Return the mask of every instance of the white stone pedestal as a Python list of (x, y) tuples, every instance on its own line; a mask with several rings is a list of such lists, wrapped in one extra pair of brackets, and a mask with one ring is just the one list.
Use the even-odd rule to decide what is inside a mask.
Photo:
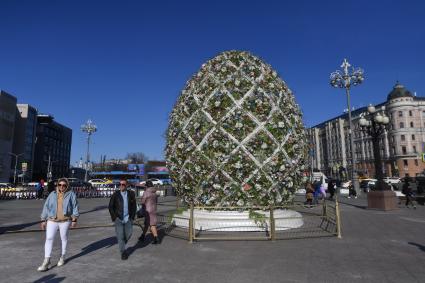
[[(262, 214), (266, 217), (263, 223), (258, 220), (256, 224), (254, 219), (249, 218), (249, 212), (215, 210), (211, 211), (208, 210), (194, 209), (194, 226), (196, 230), (211, 231), (266, 231), (270, 230), (269, 211), (255, 211), (258, 213)], [(301, 214), (295, 211), (283, 209), (277, 209), (273, 211), (273, 216), (275, 220), (275, 231), (281, 231), (301, 227), (304, 223)], [(172, 222), (179, 227), (188, 228), (189, 226), (190, 211), (186, 210), (181, 214), (174, 215)]]

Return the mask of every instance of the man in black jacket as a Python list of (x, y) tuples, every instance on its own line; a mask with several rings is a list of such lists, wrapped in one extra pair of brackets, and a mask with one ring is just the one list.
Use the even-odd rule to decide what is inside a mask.
[(136, 212), (136, 201), (135, 194), (132, 190), (127, 190), (128, 182), (124, 179), (119, 182), (120, 189), (114, 192), (114, 193), (111, 197), (109, 204), (109, 209), (111, 220), (115, 223), (115, 227), (116, 235), (118, 242), (122, 260), (126, 260), (128, 258), (128, 254), (126, 251), (125, 246), (132, 234), (132, 224), (134, 220)]

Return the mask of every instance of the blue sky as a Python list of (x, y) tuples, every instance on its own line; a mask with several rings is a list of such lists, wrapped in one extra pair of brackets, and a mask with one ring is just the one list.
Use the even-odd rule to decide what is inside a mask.
[(40, 112), (53, 114), (56, 120), (73, 129), (72, 164), (85, 154), (85, 139), (79, 128), (89, 117), (98, 125), (99, 131), (94, 135), (92, 149), (93, 160), (99, 160), (101, 154), (106, 154), (107, 158), (122, 157), (128, 152), (142, 151), (153, 159), (163, 158), (164, 136), (168, 121), (168, 116), (180, 91), (192, 74), (196, 72), (205, 61), (226, 50), (247, 50), (263, 59), (277, 71), (294, 93), (303, 112), (306, 126), (311, 126), (342, 113), (346, 105), (344, 90), (330, 88), (328, 74), (338, 68), (345, 57), (355, 66), (363, 67), (366, 76), (364, 84), (352, 89), (352, 105), (356, 107), (384, 101), (397, 80), (419, 96), (425, 96), (425, 4), (421, 1), (229, 1), (35, 1), (1, 0), (0, 5), (0, 88), (16, 96), (20, 103), (28, 103), (38, 108)]

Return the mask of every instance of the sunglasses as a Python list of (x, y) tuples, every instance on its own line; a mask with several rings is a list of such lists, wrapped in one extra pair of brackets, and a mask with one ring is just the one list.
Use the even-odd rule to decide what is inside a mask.
[(126, 186), (126, 184), (125, 183), (121, 183), (118, 185), (122, 186)]
[(67, 185), (62, 183), (63, 184), (58, 184), (58, 187), (67, 187)]

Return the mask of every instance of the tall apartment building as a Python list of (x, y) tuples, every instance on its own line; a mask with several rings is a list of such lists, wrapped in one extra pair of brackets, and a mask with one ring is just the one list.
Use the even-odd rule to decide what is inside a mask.
[(10, 175), (11, 163), (16, 159), (9, 153), (13, 153), (13, 143), (15, 123), (16, 108), (17, 98), (9, 94), (4, 91), (0, 90), (0, 182), (9, 182)]
[[(425, 165), (422, 161), (422, 155), (424, 151), (425, 133), (425, 97), (416, 97), (401, 84), (397, 83), (387, 97), (386, 101), (375, 106), (377, 110), (384, 109), (390, 118), (390, 125), (380, 138), (380, 146), (384, 175), (389, 176), (415, 176), (425, 170)], [(313, 151), (311, 163), (313, 167), (318, 169), (328, 175), (337, 178), (342, 178), (344, 174), (349, 177), (351, 160), (351, 146), (350, 148), (348, 114), (344, 114), (314, 126), (308, 130)], [(361, 131), (359, 124), (360, 115), (367, 113), (367, 106), (352, 111), (352, 117), (354, 133), (354, 150), (357, 161), (355, 165), (356, 171), (361, 175), (375, 177), (373, 147), (371, 138)]]
[(38, 180), (42, 178), (45, 179), (50, 177), (54, 179), (62, 177), (66, 177), (69, 175), (70, 157), (72, 137), (72, 130), (69, 128), (53, 120), (55, 119), (50, 115), (39, 114), (37, 117), (36, 144), (35, 149), (33, 178)]
[[(19, 159), (20, 169), (19, 167), (21, 179), (28, 181), (32, 181), (33, 165), (34, 153), (36, 137), (37, 114), (37, 110), (33, 107), (27, 104), (16, 104), (17, 110), (16, 114), (14, 135), (13, 144), (13, 152), (20, 154), (22, 154)], [(26, 165), (26, 170), (22, 171), (22, 165), (24, 162)]]

